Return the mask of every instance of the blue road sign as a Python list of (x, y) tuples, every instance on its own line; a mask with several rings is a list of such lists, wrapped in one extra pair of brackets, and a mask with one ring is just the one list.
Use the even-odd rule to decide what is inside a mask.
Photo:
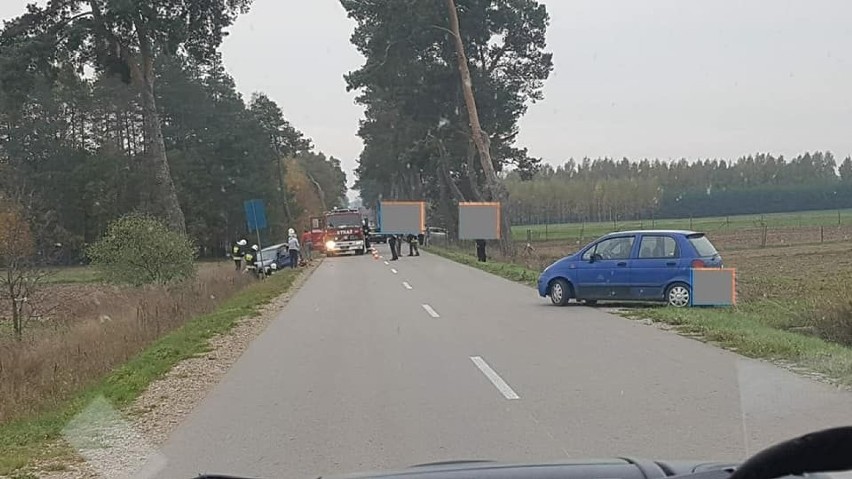
[(248, 229), (249, 232), (258, 231), (267, 227), (267, 221), (265, 211), (265, 207), (263, 201), (259, 199), (246, 201), (244, 204)]

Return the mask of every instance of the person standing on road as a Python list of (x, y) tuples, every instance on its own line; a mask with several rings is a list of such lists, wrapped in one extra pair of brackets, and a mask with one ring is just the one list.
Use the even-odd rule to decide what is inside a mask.
[(397, 236), (396, 246), (397, 250), (397, 257), (401, 256), (402, 255), (401, 250), (401, 246), (404, 241), (404, 235), (401, 234)]
[(388, 242), (391, 252), (392, 256), (391, 261), (395, 261), (399, 259), (398, 256), (397, 251), (397, 236), (395, 235), (390, 235), (388, 238)]
[(407, 238), (409, 246), (409, 256), (419, 256), (418, 240), (417, 236), (413, 234), (409, 234)]
[(312, 251), (313, 245), (311, 233), (307, 228), (303, 232), (302, 239), (301, 243), (304, 250), (303, 256), (305, 260), (310, 261), (312, 260)]
[(288, 246), (290, 258), (291, 268), (296, 268), (299, 264), (299, 259), (300, 247), (298, 239), (295, 234), (296, 231), (290, 230), (294, 232), (290, 236), (288, 242)]
[(481, 239), (476, 240), (476, 245), (477, 257), (479, 262), (486, 262), (486, 241)]
[(369, 238), (370, 238), (370, 232), (369, 221), (366, 217), (363, 220), (362, 230), (364, 236), (365, 250), (370, 250), (371, 246)]

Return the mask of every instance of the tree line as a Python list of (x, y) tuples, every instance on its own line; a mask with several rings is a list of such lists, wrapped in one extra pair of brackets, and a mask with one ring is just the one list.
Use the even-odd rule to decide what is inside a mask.
[(644, 160), (640, 161), (586, 158), (579, 162), (570, 160), (556, 167), (544, 164), (530, 177), (518, 172), (507, 173), (506, 182), (511, 193), (510, 214), (514, 224), (526, 224), (624, 220), (655, 217), (668, 218), (714, 216), (844, 208), (852, 207), (852, 158), (846, 157), (839, 165), (832, 153), (818, 151), (801, 154), (791, 159), (764, 153), (742, 157), (734, 161), (710, 160), (664, 162)]
[[(248, 11), (250, 0), (183, 0), (171, 2), (104, 0), (51, 0), (43, 7), (31, 6), (19, 17), (6, 22), (0, 34), (0, 198), (23, 205), (40, 252), (60, 245), (66, 262), (79, 260), (86, 245), (98, 240), (112, 220), (135, 210), (155, 215), (173, 230), (190, 234), (204, 255), (222, 255), (224, 246), (245, 231), (243, 201), (259, 197), (266, 202), (270, 228), (265, 234), (275, 238), (286, 236), (286, 228), (306, 225), (306, 216), (319, 213), (318, 207), (345, 205), (346, 179), (338, 160), (316, 152), (311, 141), (287, 121), (279, 105), (262, 92), (244, 100), (224, 66), (217, 47), (238, 14)], [(291, 179), (288, 169), (299, 170)]]
[(545, 37), (550, 18), (544, 5), (534, 0), (459, 0), (455, 2), (408, 0), (339, 0), (356, 26), (350, 41), (366, 59), (363, 65), (345, 76), (348, 90), (359, 92), (355, 100), (366, 108), (358, 133), (365, 144), (356, 171), (356, 186), (366, 207), (374, 207), (379, 199), (425, 199), (430, 206), (429, 221), (452, 228), (457, 220), (456, 202), (490, 200), (493, 195), (473, 135), (460, 74), (453, 11), (457, 14), (462, 49), (466, 57), (480, 124), (486, 138), (494, 171), (498, 173), (513, 169), (524, 177), (531, 177), (540, 161), (516, 143), (519, 121), (530, 103), (543, 99), (542, 88), (553, 67), (552, 54), (547, 51)]

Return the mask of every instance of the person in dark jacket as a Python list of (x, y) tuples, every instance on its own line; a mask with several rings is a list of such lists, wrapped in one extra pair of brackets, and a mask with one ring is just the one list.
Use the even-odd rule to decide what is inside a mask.
[(486, 241), (481, 239), (476, 240), (476, 245), (477, 257), (479, 262), (486, 262)]
[(393, 261), (398, 260), (397, 237), (396, 235), (390, 235), (388, 238), (388, 242), (391, 252), (392, 256), (391, 261)]
[(235, 263), (235, 267), (236, 271), (241, 271), (243, 257), (245, 252), (244, 249), (247, 244), (247, 242), (244, 238), (235, 243), (232, 247), (232, 258)]
[(419, 256), (418, 240), (417, 236), (413, 234), (409, 234), (407, 238), (409, 246), (409, 256)]
[(260, 273), (255, 263), (259, 250), (259, 245), (252, 245), (251, 249), (246, 249), (243, 258), (246, 272), (251, 271)]
[(370, 233), (369, 220), (365, 218), (363, 221), (362, 229), (364, 237), (365, 250), (370, 250), (371, 246), (370, 239)]
[(401, 250), (402, 243), (404, 242), (404, 235), (401, 234), (397, 236), (396, 245), (397, 250), (396, 252), (398, 257), (402, 255)]

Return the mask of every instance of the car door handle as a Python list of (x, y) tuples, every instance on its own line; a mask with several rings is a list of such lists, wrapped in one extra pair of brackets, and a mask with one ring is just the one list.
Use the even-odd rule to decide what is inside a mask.
[(677, 263), (673, 261), (671, 261), (666, 263), (667, 266), (676, 266)]
[(617, 266), (622, 267), (628, 266), (626, 262), (619, 262), (618, 261)]

